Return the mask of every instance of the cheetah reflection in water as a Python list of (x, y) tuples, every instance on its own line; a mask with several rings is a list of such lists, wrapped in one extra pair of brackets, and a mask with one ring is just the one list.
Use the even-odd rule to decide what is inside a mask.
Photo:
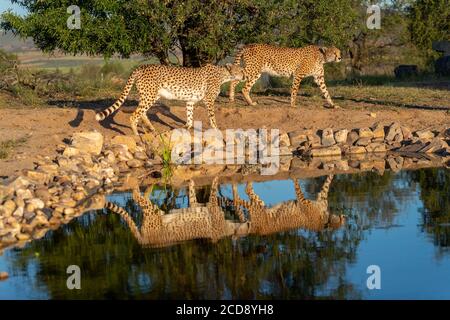
[(226, 221), (224, 212), (219, 205), (219, 200), (217, 195), (218, 187), (218, 178), (216, 177), (212, 184), (209, 199), (206, 204), (201, 204), (197, 202), (194, 182), (190, 179), (189, 188), (189, 207), (184, 209), (173, 209), (166, 215), (156, 204), (152, 203), (147, 195), (143, 197), (140, 192), (138, 187), (134, 188), (133, 193), (133, 199), (141, 209), (143, 214), (142, 226), (139, 230), (134, 221), (126, 211), (112, 203), (107, 203), (106, 207), (113, 212), (119, 214), (125, 221), (140, 245), (152, 247), (163, 247), (194, 239), (209, 239), (214, 242), (222, 238), (236, 234), (240, 227), (245, 227), (247, 223), (239, 223), (228, 220)]
[(296, 196), (296, 200), (283, 202), (272, 207), (267, 207), (264, 202), (254, 191), (252, 182), (248, 182), (246, 186), (246, 193), (250, 201), (239, 199), (237, 192), (237, 186), (233, 185), (234, 205), (242, 222), (246, 220), (245, 216), (241, 209), (242, 208), (246, 209), (250, 223), (250, 233), (265, 235), (300, 228), (313, 231), (320, 231), (329, 228), (336, 229), (345, 224), (345, 216), (330, 214), (328, 210), (328, 194), (330, 185), (333, 179), (333, 175), (328, 175), (315, 201), (306, 199), (305, 198), (297, 179), (293, 179)]
[[(192, 179), (189, 184), (189, 207), (182, 209), (173, 209), (166, 214), (155, 204), (150, 201), (148, 195), (142, 196), (138, 188), (133, 189), (133, 199), (142, 210), (143, 220), (140, 230), (136, 225), (134, 221), (125, 210), (111, 203), (107, 203), (106, 207), (113, 212), (120, 215), (126, 222), (137, 241), (143, 246), (158, 247), (168, 246), (190, 240), (197, 239), (208, 239), (214, 242), (222, 238), (230, 236), (234, 238), (246, 236), (253, 234), (265, 235), (300, 228), (313, 231), (321, 231), (325, 229), (336, 229), (345, 224), (345, 218), (341, 215), (330, 214), (328, 210), (328, 192), (333, 176), (329, 175), (326, 179), (315, 201), (305, 199), (298, 181), (294, 180), (296, 200), (283, 202), (273, 207), (268, 208), (254, 191), (252, 182), (248, 182), (245, 190), (249, 200), (244, 200), (239, 197), (236, 184), (232, 185), (233, 199), (218, 196), (218, 177), (214, 179), (211, 187), (211, 191), (207, 204), (201, 204), (197, 202), (194, 183)], [(239, 222), (225, 219), (225, 208), (232, 211), (238, 218)]]

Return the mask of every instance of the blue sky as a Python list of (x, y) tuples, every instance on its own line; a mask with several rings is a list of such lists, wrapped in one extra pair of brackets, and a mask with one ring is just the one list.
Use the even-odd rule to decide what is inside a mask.
[(10, 0), (0, 0), (0, 13), (4, 13), (2, 12), (9, 10), (7, 9), (12, 9), (13, 11), (18, 13), (21, 14), (25, 13), (25, 11), (23, 8), (16, 4), (12, 4)]

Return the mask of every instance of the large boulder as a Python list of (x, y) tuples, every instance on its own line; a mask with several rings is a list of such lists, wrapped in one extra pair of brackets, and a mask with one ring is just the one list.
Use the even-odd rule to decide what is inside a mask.
[(449, 76), (450, 74), (450, 56), (445, 56), (436, 60), (435, 65), (435, 73), (442, 76)]
[(72, 136), (71, 145), (82, 152), (99, 155), (102, 149), (104, 140), (102, 134), (96, 131), (92, 131), (90, 132), (82, 132), (76, 133)]
[(415, 76), (419, 75), (418, 74), (418, 70), (417, 65), (400, 65), (394, 69), (394, 73), (396, 78), (399, 79), (407, 78)]
[(327, 128), (322, 131), (322, 137), (321, 142), (323, 146), (328, 147), (333, 145), (336, 143), (334, 138), (333, 129), (329, 128)]
[(345, 143), (347, 141), (348, 131), (347, 129), (343, 129), (335, 132), (334, 137), (337, 144)]

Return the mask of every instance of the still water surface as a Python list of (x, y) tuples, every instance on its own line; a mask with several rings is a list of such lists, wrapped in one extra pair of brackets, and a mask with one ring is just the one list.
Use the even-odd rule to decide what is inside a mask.
[[(225, 211), (226, 227), (222, 235), (213, 239), (200, 239), (155, 245), (143, 240), (145, 231), (141, 226), (143, 218), (142, 209), (132, 198), (131, 193), (114, 193), (107, 199), (127, 211), (136, 227), (124, 221), (123, 216), (106, 209), (89, 213), (21, 249), (7, 250), (0, 258), (0, 271), (8, 271), (10, 278), (0, 283), (0, 299), (103, 299), (108, 298), (131, 299), (300, 299), (323, 298), (346, 299), (450, 299), (450, 170), (441, 168), (398, 172), (385, 172), (383, 176), (372, 173), (333, 176), (328, 195), (329, 212), (335, 216), (346, 215), (342, 226), (327, 223), (320, 227), (300, 223), (292, 228), (285, 226), (277, 231), (277, 223), (269, 224), (257, 232), (256, 228), (245, 229), (236, 212), (227, 207)], [(264, 202), (265, 214), (296, 198), (293, 180), (253, 183), (253, 192)], [(165, 212), (189, 206), (188, 188), (177, 190), (155, 186), (148, 194), (153, 203)], [(299, 179), (300, 187), (307, 199), (315, 199), (327, 177), (311, 179)], [(68, 290), (66, 267), (77, 264), (81, 269), (81, 290)], [(368, 276), (367, 267), (377, 264), (381, 271), (381, 289), (369, 290), (366, 284)], [(197, 187), (196, 192), (197, 202), (204, 203), (210, 199), (211, 187)], [(225, 184), (218, 187), (218, 198), (233, 199), (233, 187)], [(252, 202), (245, 184), (238, 184), (237, 192), (242, 201)], [(249, 210), (243, 209), (244, 216), (249, 219)]]

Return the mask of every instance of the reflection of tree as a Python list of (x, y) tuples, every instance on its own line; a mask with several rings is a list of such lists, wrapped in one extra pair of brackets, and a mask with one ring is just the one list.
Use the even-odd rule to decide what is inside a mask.
[[(338, 297), (336, 298), (357, 298), (361, 295), (343, 281), (347, 262), (355, 259), (355, 252), (361, 236), (361, 231), (350, 226), (334, 232), (328, 231), (318, 233), (293, 230), (267, 236), (252, 236), (235, 241), (228, 238), (213, 244), (207, 241), (192, 241), (164, 249), (142, 249), (133, 238), (128, 228), (121, 223), (118, 216), (97, 212), (97, 214), (89, 214), (54, 232), (52, 236), (30, 244), (14, 262), (19, 267), (24, 267), (33, 259), (37, 259), (39, 267), (36, 285), (47, 288), (50, 297), (63, 299), (70, 298), (90, 299), (99, 298), (149, 298), (154, 299), (169, 298), (206, 299), (224, 298), (243, 299)], [(65, 269), (72, 264), (80, 265), (82, 272), (82, 290), (67, 290)], [(129, 200), (125, 206), (138, 222), (140, 214)], [(40, 257), (34, 258), (34, 252), (40, 252)]]
[[(340, 210), (344, 210), (344, 214), (357, 215), (360, 220), (357, 224), (364, 226), (391, 225), (401, 202), (407, 200), (401, 195), (411, 190), (403, 185), (400, 189), (394, 182), (395, 173), (387, 171), (381, 176), (374, 172), (370, 172), (348, 175), (338, 175), (333, 182), (329, 198), (330, 211), (335, 213)], [(310, 194), (319, 188), (322, 179), (317, 179), (313, 180), (308, 180), (306, 188)]]
[(418, 170), (411, 173), (412, 180), (418, 183), (420, 187), (420, 197), (424, 206), (423, 213), (424, 226), (427, 232), (433, 235), (435, 244), (442, 247), (450, 247), (450, 172), (448, 169), (438, 168), (433, 168), (431, 169)]

